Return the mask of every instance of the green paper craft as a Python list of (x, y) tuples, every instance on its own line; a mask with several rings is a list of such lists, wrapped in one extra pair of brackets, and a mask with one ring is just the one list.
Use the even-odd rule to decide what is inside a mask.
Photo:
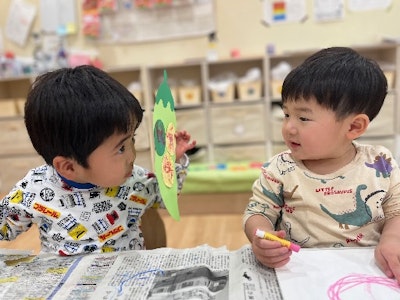
[(175, 135), (176, 127), (176, 120), (174, 102), (170, 88), (167, 82), (167, 73), (164, 69), (164, 78), (157, 91), (155, 101), (153, 116), (153, 128), (155, 151), (155, 173), (158, 181), (160, 192), (166, 207), (169, 213), (173, 219), (178, 220), (180, 219), (179, 212), (177, 190), (177, 178), (175, 168), (175, 163), (176, 155), (175, 151), (176, 145)]

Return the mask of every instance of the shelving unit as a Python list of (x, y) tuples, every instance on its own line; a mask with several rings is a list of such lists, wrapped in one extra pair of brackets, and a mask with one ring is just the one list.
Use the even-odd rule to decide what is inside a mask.
[[(286, 149), (281, 136), (281, 124), (283, 115), (279, 107), (280, 97), (273, 92), (280, 84), (272, 80), (271, 70), (284, 60), (294, 67), (318, 49), (296, 52), (277, 55), (220, 60), (211, 62), (202, 60), (176, 64), (164, 64), (105, 69), (110, 75), (128, 87), (133, 83), (138, 83), (142, 90), (130, 90), (140, 101), (145, 111), (144, 120), (137, 133), (137, 156), (136, 163), (153, 170), (153, 156), (151, 151), (153, 142), (152, 121), (152, 112), (156, 90), (163, 77), (164, 70), (167, 71), (169, 83), (174, 96), (178, 129), (186, 129), (196, 141), (200, 149), (196, 155), (192, 157), (192, 161), (211, 164), (247, 161), (263, 162), (274, 154)], [(13, 113), (3, 113), (4, 109), (0, 109), (0, 178), (3, 184), (0, 192), (6, 191), (32, 167), (41, 163), (41, 159), (32, 148), (23, 123), (23, 103), (32, 80), (31, 77), (0, 79), (0, 107), (15, 107)], [(397, 145), (400, 132), (400, 105), (398, 105), (400, 92), (400, 77), (397, 73), (400, 68), (400, 45), (392, 44), (382, 44), (353, 48), (362, 54), (375, 59), (386, 73), (390, 87), (387, 99), (378, 117), (372, 121), (367, 132), (360, 140), (369, 143), (382, 144), (389, 148), (399, 161), (400, 146)], [(256, 88), (252, 85), (244, 86), (239, 83), (234, 84), (233, 89), (221, 94), (210, 91), (208, 84), (216, 78), (232, 73), (240, 79), (250, 70), (255, 68), (259, 69), (261, 76), (261, 87)], [(243, 91), (248, 92), (247, 96), (243, 95)]]
[[(267, 99), (262, 87), (263, 80), (265, 72), (264, 67), (264, 57), (257, 57), (253, 58), (241, 58), (207, 63), (206, 74), (208, 81), (221, 76), (221, 74), (232, 73), (238, 78), (243, 78), (250, 70), (255, 69), (259, 70), (261, 75), (260, 81), (261, 84), (258, 91), (252, 91), (253, 87), (248, 83), (235, 83), (234, 88), (233, 97), (226, 102), (221, 103), (214, 100), (212, 92), (208, 91), (207, 95), (210, 138), (209, 142), (210, 146), (210, 152), (209, 161), (214, 163), (236, 161), (254, 161), (265, 160), (267, 157), (267, 117)], [(240, 84), (249, 85), (249, 92), (242, 95), (239, 91)], [(257, 95), (250, 100), (245, 97), (252, 92)]]
[[(164, 70), (168, 72), (169, 84), (175, 95), (177, 123), (178, 129), (188, 130), (197, 141), (197, 145), (202, 148), (203, 156), (195, 161), (208, 162), (222, 162), (244, 160), (257, 160), (266, 158), (266, 132), (265, 109), (266, 105), (264, 92), (260, 86), (259, 96), (251, 100), (241, 99), (236, 85), (233, 86), (233, 93), (225, 92), (217, 101), (213, 98), (213, 94), (208, 87), (210, 81), (217, 77), (232, 73), (237, 77), (243, 77), (247, 71), (253, 68), (258, 68), (263, 74), (264, 57), (228, 60), (212, 62), (201, 61), (177, 65), (147, 66), (149, 89), (150, 93), (147, 98), (151, 98), (159, 83)], [(180, 92), (187, 80), (195, 82), (194, 86), (199, 85), (201, 95), (196, 104), (188, 104), (181, 99), (182, 95)]]

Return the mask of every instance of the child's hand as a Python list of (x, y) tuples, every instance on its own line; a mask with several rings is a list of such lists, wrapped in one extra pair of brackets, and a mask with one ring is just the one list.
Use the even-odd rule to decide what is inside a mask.
[(379, 241), (379, 242), (375, 248), (375, 259), (377, 264), (382, 271), (390, 278), (395, 278), (400, 285), (400, 235), (399, 231), (400, 223), (400, 216), (396, 216), (386, 221)]
[[(268, 267), (273, 268), (281, 267), (285, 265), (289, 262), (292, 251), (286, 247), (281, 245), (278, 241), (272, 241), (255, 237), (252, 240), (252, 248), (255, 255), (258, 261), (262, 264)], [(282, 229), (281, 231), (271, 232), (281, 238), (284, 238), (285, 233)]]
[(381, 240), (375, 249), (375, 256), (376, 262), (380, 269), (384, 272), (387, 277), (396, 279), (400, 285), (400, 242), (395, 239), (381, 239)]
[(191, 136), (185, 131), (178, 131), (175, 133), (176, 143), (176, 159), (177, 163), (181, 159), (185, 152), (195, 147), (196, 143), (196, 141), (195, 140), (191, 141)]

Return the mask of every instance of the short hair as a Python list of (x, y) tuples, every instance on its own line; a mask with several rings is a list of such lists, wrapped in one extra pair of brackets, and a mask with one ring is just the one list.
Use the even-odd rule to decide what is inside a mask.
[(84, 65), (73, 68), (63, 68), (40, 75), (31, 86), (25, 106), (25, 124), (32, 143), (36, 151), (43, 157), (47, 164), (52, 165), (55, 156), (62, 156), (75, 159), (81, 166), (88, 168), (87, 158), (105, 139), (116, 133), (126, 133), (138, 127), (143, 117), (143, 111), (137, 99), (123, 85), (103, 71), (93, 66)]
[(282, 90), (282, 104), (288, 101), (296, 101), (300, 99), (309, 100), (314, 99), (321, 105), (326, 108), (334, 111), (338, 120), (339, 120), (351, 114), (365, 113), (369, 118), (371, 122), (380, 111), (387, 93), (387, 81), (385, 75), (376, 61), (364, 57), (351, 48), (343, 47), (331, 47), (319, 51), (310, 56), (301, 64), (290, 72), (286, 77), (283, 83)]

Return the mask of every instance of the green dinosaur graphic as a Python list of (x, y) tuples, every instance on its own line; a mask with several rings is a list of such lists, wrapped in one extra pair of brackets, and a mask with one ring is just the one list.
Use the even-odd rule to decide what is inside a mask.
[(362, 184), (357, 187), (355, 198), (356, 200), (356, 205), (354, 210), (349, 212), (345, 212), (341, 214), (335, 214), (330, 212), (327, 208), (320, 204), (321, 209), (327, 214), (339, 223), (339, 228), (343, 228), (348, 229), (349, 225), (358, 226), (362, 226), (371, 221), (372, 217), (372, 213), (370, 208), (367, 204), (368, 199), (377, 193), (384, 192), (383, 190), (376, 191), (368, 195), (364, 200), (361, 195), (361, 191), (366, 189), (368, 187), (364, 184)]

